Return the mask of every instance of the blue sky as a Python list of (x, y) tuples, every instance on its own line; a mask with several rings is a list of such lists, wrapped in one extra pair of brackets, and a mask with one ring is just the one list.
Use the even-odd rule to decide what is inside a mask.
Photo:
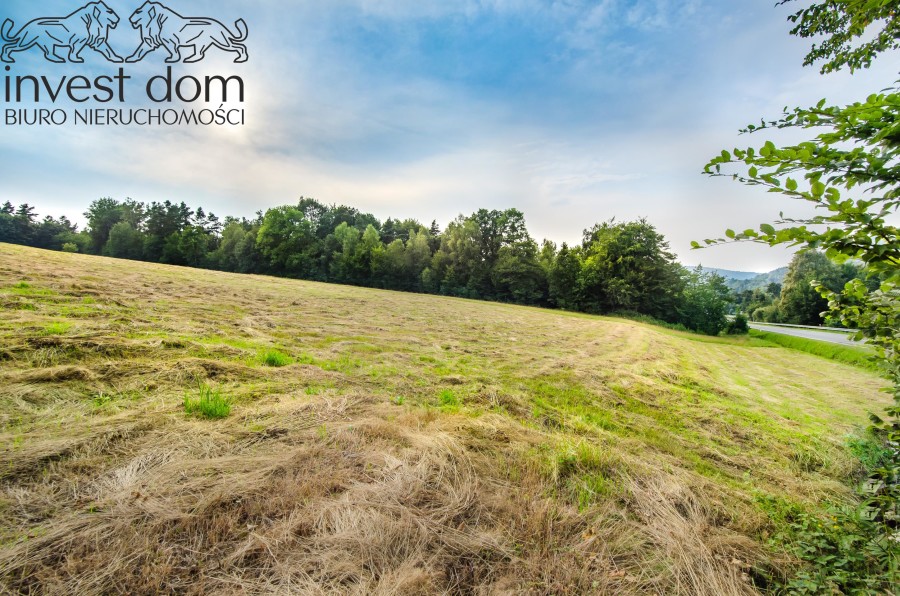
[[(204, 63), (176, 66), (176, 74), (239, 74), (247, 84), (247, 125), (240, 129), (152, 128), (0, 128), (0, 201), (35, 203), (42, 214), (65, 214), (77, 219), (91, 200), (101, 197), (186, 201), (220, 214), (246, 215), (305, 196), (355, 206), (381, 217), (408, 216), (441, 223), (481, 207), (522, 209), (534, 237), (576, 243), (583, 229), (600, 220), (646, 217), (668, 238), (684, 263), (762, 271), (786, 264), (789, 252), (746, 244), (690, 252), (689, 241), (721, 235), (726, 227), (745, 228), (785, 214), (807, 214), (803, 205), (699, 174), (707, 160), (722, 149), (766, 140), (740, 137), (735, 132), (747, 123), (778, 115), (785, 105), (813, 104), (821, 98), (848, 102), (882, 88), (895, 79), (888, 56), (867, 73), (819, 76), (816, 69), (800, 66), (809, 42), (788, 36), (787, 7), (774, 7), (774, 0), (462, 0), (170, 1), (165, 3), (185, 16), (212, 16), (229, 25), (243, 17), (249, 26), (249, 62), (237, 66), (227, 54), (211, 49)], [(52, 65), (34, 51), (18, 54), (12, 74), (105, 74), (117, 68), (88, 49), (85, 65)], [(82, 4), (66, 0), (3, 0), (0, 16), (21, 24), (37, 16), (65, 15)], [(139, 0), (105, 0), (123, 19), (109, 42), (123, 57), (130, 54), (140, 39), (126, 22)], [(164, 70), (163, 55), (157, 51), (126, 71), (140, 80)]]

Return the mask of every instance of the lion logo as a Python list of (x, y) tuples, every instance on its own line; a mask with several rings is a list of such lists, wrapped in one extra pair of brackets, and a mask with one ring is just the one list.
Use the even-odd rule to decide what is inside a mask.
[(86, 47), (90, 47), (112, 62), (120, 63), (124, 60), (112, 50), (107, 42), (108, 30), (115, 29), (119, 21), (119, 16), (102, 1), (96, 1), (88, 4), (67, 16), (59, 18), (41, 18), (30, 21), (14, 36), (10, 35), (15, 23), (7, 18), (0, 28), (0, 35), (4, 44), (0, 53), (0, 61), (13, 63), (12, 53), (25, 51), (36, 45), (42, 50), (46, 59), (55, 63), (63, 63), (67, 60), (56, 54), (58, 46), (68, 49), (68, 62), (80, 63), (84, 62), (81, 53)]
[(140, 30), (142, 42), (132, 55), (125, 60), (129, 62), (137, 62), (156, 49), (161, 47), (169, 54), (164, 62), (173, 63), (182, 62), (180, 48), (190, 46), (194, 47), (194, 53), (182, 61), (192, 64), (203, 59), (207, 50), (213, 46), (228, 52), (234, 52), (238, 55), (233, 62), (239, 63), (246, 62), (248, 58), (247, 48), (242, 42), (246, 40), (248, 33), (247, 26), (243, 19), (236, 20), (235, 25), (239, 35), (232, 34), (227, 27), (215, 19), (184, 17), (159, 2), (147, 1), (131, 15), (130, 22), (133, 28)]

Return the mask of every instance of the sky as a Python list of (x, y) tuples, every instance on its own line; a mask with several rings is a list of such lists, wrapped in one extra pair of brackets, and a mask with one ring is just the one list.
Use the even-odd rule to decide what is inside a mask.
[[(883, 58), (869, 71), (824, 76), (801, 64), (811, 42), (790, 36), (787, 16), (800, 5), (775, 7), (772, 0), (274, 0), (170, 0), (164, 3), (184, 16), (215, 17), (233, 30), (238, 17), (247, 22), (249, 61), (234, 65), (234, 55), (212, 48), (202, 63), (174, 65), (175, 76), (239, 75), (245, 82), (245, 109), (244, 127), (29, 127), (0, 125), (0, 201), (35, 204), (39, 214), (65, 215), (83, 224), (85, 208), (98, 197), (183, 201), (220, 215), (246, 216), (305, 197), (352, 206), (380, 217), (410, 217), (444, 226), (456, 216), (480, 209), (522, 209), (533, 237), (577, 244), (585, 227), (613, 218), (621, 222), (645, 216), (667, 239), (683, 264), (762, 272), (786, 265), (792, 255), (784, 249), (745, 244), (690, 251), (690, 241), (722, 236), (726, 228), (746, 229), (779, 217), (809, 215), (808, 206), (728, 180), (702, 176), (703, 165), (722, 149), (800, 140), (781, 134), (741, 136), (737, 130), (760, 119), (777, 117), (785, 106), (812, 105), (825, 96), (833, 103), (853, 102), (895, 81), (896, 55)], [(44, 75), (57, 82), (61, 76), (114, 74), (118, 67), (91, 50), (84, 51), (85, 64), (50, 64), (36, 48), (16, 55), (9, 75)], [(11, 18), (17, 28), (33, 18), (66, 15), (84, 4), (70, 0), (2, 0), (0, 19)], [(112, 49), (128, 57), (141, 41), (127, 21), (139, 0), (105, 0), (122, 20), (108, 38)], [(137, 64), (123, 65), (136, 82), (126, 107), (141, 107), (142, 81), (165, 71), (164, 54), (159, 49)], [(11, 107), (76, 107), (45, 102)], [(220, 106), (198, 102), (186, 107), (197, 109)]]

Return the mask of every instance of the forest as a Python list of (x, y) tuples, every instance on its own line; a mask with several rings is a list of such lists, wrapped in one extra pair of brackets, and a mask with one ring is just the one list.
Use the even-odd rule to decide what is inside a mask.
[(784, 284), (737, 293), (730, 290), (721, 276), (680, 266), (663, 235), (645, 219), (627, 222), (605, 221), (584, 230), (580, 245), (557, 244), (545, 239), (540, 245), (527, 231), (524, 214), (517, 209), (479, 210), (467, 216), (460, 215), (441, 231), (436, 221), (426, 226), (413, 219), (380, 219), (349, 206), (324, 204), (312, 198), (258, 212), (253, 219), (229, 217), (222, 219), (200, 207), (194, 210), (182, 202), (144, 202), (103, 198), (92, 202), (84, 214), (88, 226), (81, 232), (66, 216), (38, 218), (32, 205), (5, 203), (0, 209), (0, 241), (40, 248), (241, 273), (254, 273), (341, 284), (487, 300), (591, 313), (645, 317), (708, 335), (746, 331), (743, 316), (729, 324), (728, 313), (745, 314), (756, 320), (819, 325), (828, 303), (810, 284), (819, 280), (836, 291), (864, 272), (851, 262), (838, 266), (814, 251), (799, 254), (792, 262)]

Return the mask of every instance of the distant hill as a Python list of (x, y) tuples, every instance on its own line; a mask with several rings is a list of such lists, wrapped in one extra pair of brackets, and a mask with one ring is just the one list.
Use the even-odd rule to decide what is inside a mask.
[(705, 273), (715, 273), (728, 280), (740, 280), (738, 281), (750, 280), (763, 275), (768, 275), (763, 273), (751, 272), (737, 271), (722, 269), (702, 267)]
[(703, 268), (706, 273), (715, 273), (725, 278), (727, 286), (737, 292), (767, 287), (771, 283), (782, 284), (788, 270), (786, 266), (767, 273), (745, 272), (711, 268)]

